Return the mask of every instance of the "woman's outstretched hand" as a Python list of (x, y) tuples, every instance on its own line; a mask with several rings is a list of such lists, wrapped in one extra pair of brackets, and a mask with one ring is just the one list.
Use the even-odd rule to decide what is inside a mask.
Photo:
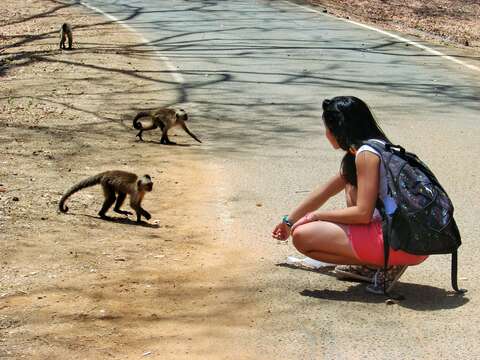
[(272, 232), (272, 237), (278, 240), (282, 240), (284, 241), (288, 239), (290, 235), (290, 229), (285, 223), (281, 222), (282, 223), (277, 224), (273, 231)]
[(312, 213), (308, 213), (297, 221), (298, 222), (295, 222), (291, 228), (291, 232), (292, 232), (299, 226), (310, 222), (317, 221), (317, 219), (315, 215), (315, 213), (311, 212)]

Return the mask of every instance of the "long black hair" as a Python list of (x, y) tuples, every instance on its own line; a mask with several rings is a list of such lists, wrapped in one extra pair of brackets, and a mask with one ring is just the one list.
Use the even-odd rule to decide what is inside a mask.
[(355, 155), (350, 150), (356, 150), (362, 145), (363, 141), (370, 139), (379, 139), (390, 143), (384, 132), (378, 125), (366, 103), (358, 98), (351, 96), (340, 96), (329, 99), (325, 99), (322, 104), (324, 124), (330, 131), (335, 138), (341, 149), (347, 151), (341, 162), (341, 173), (348, 183), (357, 186), (355, 159)]

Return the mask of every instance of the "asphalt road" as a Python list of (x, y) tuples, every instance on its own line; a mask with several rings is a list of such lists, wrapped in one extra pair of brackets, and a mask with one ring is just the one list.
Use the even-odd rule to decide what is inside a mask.
[[(149, 41), (153, 55), (169, 59), (172, 82), (159, 85), (192, 115), (191, 129), (204, 140), (204, 145), (190, 155), (216, 164), (225, 180), (221, 190), (223, 221), (232, 231), (225, 232), (223, 242), (235, 241), (252, 250), (252, 258), (245, 261), (251, 266), (259, 259), (251, 282), (264, 290), (257, 300), (272, 314), (257, 327), (241, 334), (246, 342), (266, 358), (314, 359), (323, 358), (473, 358), (479, 357), (478, 340), (480, 335), (478, 289), (479, 226), (476, 214), (480, 213), (478, 198), (480, 135), (479, 119), (480, 101), (479, 72), (382, 34), (282, 1), (222, 1), (88, 0), (89, 4), (122, 20)], [(292, 247), (278, 245), (268, 237), (275, 222), (302, 198), (309, 189), (325, 180), (338, 169), (341, 153), (332, 151), (325, 138), (321, 117), (321, 103), (324, 98), (339, 95), (356, 95), (369, 104), (390, 138), (416, 153), (430, 165), (452, 197), (464, 241), (460, 254), (460, 283), (470, 291), (463, 297), (449, 294), (449, 257), (438, 256), (407, 272), (397, 290), (407, 298), (398, 306), (386, 306), (381, 299), (364, 293), (363, 286), (338, 281), (328, 276), (276, 266), (294, 251)], [(456, 57), (468, 63), (478, 63), (478, 58)], [(341, 206), (343, 199), (338, 197), (328, 206)], [(436, 49), (455, 55), (452, 49)]]

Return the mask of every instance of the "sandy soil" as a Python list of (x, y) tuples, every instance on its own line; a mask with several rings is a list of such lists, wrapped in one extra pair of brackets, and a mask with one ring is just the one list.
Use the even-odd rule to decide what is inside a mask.
[[(222, 212), (211, 211), (228, 196), (228, 191), (221, 192), (221, 171), (207, 161), (198, 162), (202, 147), (180, 132), (173, 140), (192, 146), (162, 146), (158, 144), (159, 134), (147, 134), (145, 143), (136, 142), (130, 119), (138, 109), (175, 103), (176, 99), (166, 98), (161, 90), (173, 81), (167, 70), (149, 49), (138, 45), (141, 40), (121, 26), (78, 6), (70, 6), (55, 0), (5, 0), (0, 9), (0, 233), (1, 240), (0, 311), (0, 358), (52, 359), (225, 358), (225, 349), (236, 358), (260, 358), (241, 342), (249, 328), (258, 328), (261, 317), (271, 316), (268, 301), (259, 308), (258, 289), (244, 276), (249, 270), (242, 248), (223, 243)], [(139, 226), (130, 219), (116, 215), (116, 221), (103, 221), (97, 217), (102, 197), (98, 186), (75, 194), (69, 202), (70, 212), (64, 215), (57, 212), (58, 200), (67, 188), (81, 179), (107, 169), (120, 169), (153, 175), (154, 191), (145, 198), (144, 207), (152, 213), (153, 219)], [(58, 28), (65, 20), (75, 24), (75, 50), (58, 51)], [(287, 309), (279, 308), (276, 313), (287, 313)], [(294, 351), (296, 343), (288, 341)], [(191, 128), (195, 131), (195, 116)], [(181, 105), (190, 112), (188, 104)]]
[[(142, 41), (124, 28), (79, 6), (70, 6), (57, 1), (10, 0), (3, 3), (0, 13), (1, 40), (0, 57), (1, 92), (0, 105), (0, 234), (1, 238), (0, 319), (0, 358), (86, 359), (115, 358), (191, 358), (195, 355), (214, 357), (222, 352), (222, 339), (237, 328), (249, 325), (248, 314), (252, 302), (248, 291), (239, 295), (232, 284), (241, 284), (235, 260), (240, 250), (223, 246), (221, 254), (215, 244), (219, 228), (215, 225), (217, 213), (204, 214), (205, 205), (219, 194), (214, 193), (217, 172), (204, 162), (201, 167), (187, 154), (202, 148), (181, 133), (172, 139), (192, 147), (158, 145), (159, 134), (147, 134), (145, 143), (136, 143), (130, 120), (137, 109), (170, 104), (176, 100), (165, 98), (159, 90), (173, 80), (161, 63), (138, 44)], [(102, 199), (99, 186), (76, 193), (69, 201), (70, 212), (64, 215), (57, 212), (58, 199), (68, 187), (86, 177), (108, 169), (120, 169), (153, 176), (154, 191), (146, 196), (143, 206), (153, 214), (152, 220), (139, 226), (130, 218), (117, 216), (114, 221), (102, 221), (97, 215)], [(65, 20), (75, 24), (74, 51), (58, 51), (58, 28)]]
[(451, 44), (480, 53), (480, 5), (479, 1), (463, 0), (433, 0), (429, 1), (417, 0), (396, 0), (390, 1), (376, 0), (307, 0), (307, 2), (327, 8), (330, 13), (343, 17), (347, 17), (368, 23), (372, 23), (387, 29), (393, 29), (405, 33), (409, 33), (425, 39)]

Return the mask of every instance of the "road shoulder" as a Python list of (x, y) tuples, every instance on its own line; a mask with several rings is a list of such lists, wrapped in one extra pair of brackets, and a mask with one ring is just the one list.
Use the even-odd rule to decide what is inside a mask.
[[(234, 336), (225, 338), (226, 328), (246, 321), (237, 315), (251, 307), (251, 301), (238, 285), (239, 270), (234, 263), (241, 250), (215, 242), (221, 229), (212, 199), (216, 199), (216, 187), (220, 182), (215, 167), (202, 157), (202, 147), (180, 132), (173, 139), (187, 146), (163, 146), (158, 143), (160, 133), (147, 133), (145, 143), (136, 142), (130, 119), (140, 109), (176, 104), (175, 83), (165, 64), (135, 33), (85, 8), (45, 0), (33, 2), (20, 0), (9, 2), (3, 10), (0, 69), (3, 84), (0, 120), (1, 131), (0, 212), (2, 272), (0, 318), (1, 332), (0, 355), (33, 358), (101, 358), (112, 357), (137, 358), (148, 352), (156, 356), (180, 354), (185, 357), (207, 353), (219, 356)], [(145, 198), (144, 207), (152, 213), (153, 219), (139, 227), (130, 219), (120, 217), (110, 222), (99, 219), (97, 213), (102, 201), (101, 189), (97, 188), (82, 190), (69, 200), (70, 212), (64, 215), (57, 212), (58, 200), (67, 188), (86, 177), (110, 169), (119, 169), (153, 176), (154, 191)], [(74, 51), (58, 51), (58, 29), (65, 20), (74, 25)], [(231, 298), (244, 302), (240, 308)], [(213, 317), (217, 326), (205, 321)]]

